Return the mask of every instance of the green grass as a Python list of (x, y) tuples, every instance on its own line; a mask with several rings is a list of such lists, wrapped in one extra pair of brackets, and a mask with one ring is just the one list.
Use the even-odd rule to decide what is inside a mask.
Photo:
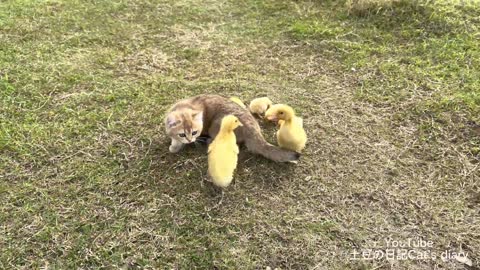
[[(479, 241), (480, 88), (479, 5), (471, 1), (369, 1), (364, 5), (341, 1), (188, 1), (116, 1), (8, 0), (0, 4), (0, 269), (51, 267), (60, 269), (85, 268), (257, 269), (266, 267), (287, 269), (429, 269), (438, 266), (448, 269), (473, 269), (480, 266)], [(265, 94), (275, 101), (291, 104), (303, 118), (310, 141), (299, 165), (275, 164), (242, 150), (234, 184), (226, 190), (222, 205), (217, 205), (222, 194), (206, 181), (206, 146), (195, 145), (174, 156), (168, 152), (168, 140), (163, 133), (163, 113), (178, 99), (204, 93), (235, 95), (246, 101)], [(350, 261), (352, 251), (364, 249), (389, 238), (400, 241), (415, 237), (432, 241), (437, 252), (447, 250), (468, 252), (474, 268), (454, 261)], [(262, 123), (267, 138), (274, 143), (274, 127)]]

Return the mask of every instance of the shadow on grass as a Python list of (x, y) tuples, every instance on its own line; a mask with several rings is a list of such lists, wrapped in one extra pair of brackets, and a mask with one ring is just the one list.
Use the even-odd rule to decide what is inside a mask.
[[(221, 192), (221, 190), (208, 181), (208, 166), (207, 145), (202, 143), (198, 143), (186, 146), (178, 153), (173, 154), (168, 152), (168, 140), (157, 141), (158, 145), (150, 155), (152, 162), (150, 168), (154, 175), (153, 184), (167, 185), (163, 187), (152, 187), (160, 193), (166, 193), (172, 196), (201, 192), (205, 199), (218, 199)], [(280, 186), (285, 179), (292, 179), (295, 177), (294, 172), (295, 164), (285, 163), (277, 163), (255, 154), (248, 151), (244, 145), (241, 145), (237, 169), (234, 177), (234, 181), (230, 187), (225, 189), (225, 193), (231, 191), (233, 186), (248, 180), (249, 185), (259, 186), (266, 185), (270, 189)], [(243, 186), (240, 188), (247, 188)]]
[(421, 28), (430, 33), (438, 36), (450, 33), (455, 26), (447, 21), (441, 12), (437, 11), (432, 3), (424, 3), (417, 1), (401, 0), (403, 1), (364, 1), (370, 3), (368, 4), (353, 6), (349, 9), (349, 14), (344, 16), (347, 19), (357, 21), (361, 23), (368, 23), (372, 26), (386, 31), (399, 29), (407, 26), (411, 28)]
[[(319, 4), (319, 8), (323, 10), (331, 10), (331, 13), (318, 17), (317, 15), (304, 18), (297, 18), (291, 28), (292, 35), (297, 38), (307, 38), (336, 39), (340, 36), (348, 35), (349, 31), (357, 32), (360, 31), (362, 37), (372, 31), (378, 32), (376, 36), (381, 37), (389, 33), (395, 33), (400, 31), (404, 34), (409, 34), (408, 38), (418, 36), (425, 37), (425, 35), (439, 37), (466, 30), (465, 25), (462, 21), (463, 17), (458, 17), (457, 20), (449, 20), (447, 14), (450, 15), (451, 11), (447, 11), (434, 3), (425, 3), (418, 1), (400, 0), (402, 1), (358, 1), (361, 2), (368, 2), (368, 4), (347, 7), (344, 1), (334, 2), (336, 3), (324, 2)], [(472, 18), (478, 15), (472, 7)], [(396, 36), (400, 38), (406, 38), (400, 34)], [(348, 21), (348, 25), (344, 24)]]

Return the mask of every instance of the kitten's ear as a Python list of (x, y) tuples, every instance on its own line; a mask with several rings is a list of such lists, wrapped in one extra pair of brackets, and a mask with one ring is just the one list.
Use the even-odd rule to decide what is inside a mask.
[(167, 128), (172, 128), (178, 125), (180, 122), (176, 117), (174, 114), (171, 113), (168, 115), (167, 116), (165, 121)]
[(203, 122), (203, 112), (201, 111), (193, 111), (192, 113), (192, 117), (194, 120), (195, 121), (199, 122)]

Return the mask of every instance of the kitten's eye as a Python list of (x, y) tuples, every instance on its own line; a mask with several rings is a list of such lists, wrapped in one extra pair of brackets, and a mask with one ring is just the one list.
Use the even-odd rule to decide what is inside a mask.
[(194, 136), (199, 132), (197, 131), (193, 131), (192, 134)]
[(182, 138), (186, 137), (186, 134), (185, 133), (181, 133), (180, 135), (179, 133), (179, 137), (183, 137)]

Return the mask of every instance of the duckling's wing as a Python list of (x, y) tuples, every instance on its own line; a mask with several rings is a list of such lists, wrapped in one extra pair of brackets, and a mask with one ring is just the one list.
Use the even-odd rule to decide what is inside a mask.
[(216, 145), (217, 144), (213, 142), (209, 145), (208, 150), (208, 152), (206, 153), (210, 154), (210, 152), (214, 150)]
[(299, 117), (297, 117), (297, 119), (296, 119), (298, 124), (302, 129), (303, 127), (303, 119)]
[(235, 154), (239, 155), (237, 154), (239, 154), (239, 149), (238, 145), (235, 145), (233, 150)]

